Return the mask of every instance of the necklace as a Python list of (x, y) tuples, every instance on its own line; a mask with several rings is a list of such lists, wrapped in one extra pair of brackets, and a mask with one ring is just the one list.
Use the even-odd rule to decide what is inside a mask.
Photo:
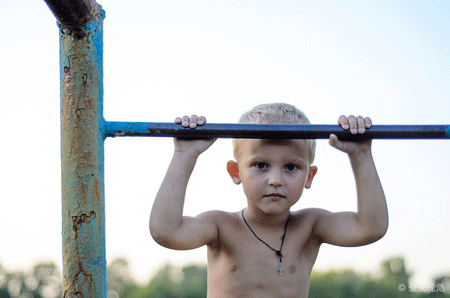
[(290, 219), (290, 211), (288, 217), (288, 218), (285, 224), (284, 231), (284, 235), (283, 233), (281, 245), (279, 250), (277, 250), (272, 247), (267, 243), (257, 236), (246, 220), (244, 216), (244, 209), (243, 208), (242, 213), (242, 217), (245, 223), (250, 230), (257, 239), (271, 249), (271, 250), (275, 251), (276, 254), (279, 258), (279, 266), (277, 270), (281, 276), (283, 271), (284, 270), (282, 266), (282, 261), (283, 255), (281, 254), (284, 242), (288, 224)]

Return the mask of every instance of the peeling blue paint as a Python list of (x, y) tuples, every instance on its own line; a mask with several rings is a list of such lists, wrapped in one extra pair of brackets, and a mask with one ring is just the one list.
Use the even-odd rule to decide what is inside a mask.
[(103, 101), (103, 22), (105, 14), (103, 10), (98, 19), (93, 20), (75, 32), (60, 27), (60, 64), (61, 98), (62, 201), (64, 297), (107, 297), (106, 270), (105, 236), (104, 172)]

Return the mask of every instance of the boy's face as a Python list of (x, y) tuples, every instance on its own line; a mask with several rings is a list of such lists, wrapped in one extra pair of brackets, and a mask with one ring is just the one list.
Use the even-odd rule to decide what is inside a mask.
[(309, 152), (307, 143), (303, 140), (269, 140), (250, 139), (243, 140), (237, 158), (237, 162), (230, 161), (228, 164), (228, 170), (233, 180), (236, 184), (242, 183), (249, 204), (268, 214), (273, 214), (280, 213), (287, 210), (298, 201), (302, 194), (304, 188), (310, 188), (312, 181), (317, 170), (316, 166), (311, 166), (309, 160)]

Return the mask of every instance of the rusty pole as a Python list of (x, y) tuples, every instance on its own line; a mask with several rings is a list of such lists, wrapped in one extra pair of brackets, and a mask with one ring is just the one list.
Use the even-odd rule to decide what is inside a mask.
[(103, 106), (103, 28), (104, 10), (93, 0), (45, 0), (57, 20), (60, 31), (61, 136), (62, 184), (62, 228), (64, 297), (106, 297), (106, 274), (104, 196), (104, 169)]

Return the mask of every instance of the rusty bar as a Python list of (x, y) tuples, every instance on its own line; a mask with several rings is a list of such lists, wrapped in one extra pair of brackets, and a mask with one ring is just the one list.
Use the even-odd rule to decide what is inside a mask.
[(79, 33), (83, 34), (84, 30), (83, 29), (84, 26), (95, 19), (100, 19), (102, 14), (102, 9), (100, 5), (94, 0), (44, 0), (56, 18), (60, 27), (66, 29)]
[(104, 13), (95, 1), (63, 1), (45, 0), (59, 21), (60, 33), (61, 128), (62, 193), (62, 221), (63, 275), (64, 297), (107, 297), (106, 278), (104, 183), (104, 141), (102, 133), (103, 115), (103, 25)]
[(106, 122), (104, 126), (104, 133), (106, 137), (131, 136), (175, 137), (190, 138), (264, 138), (274, 139), (278, 138), (301, 139), (327, 139), (331, 133), (336, 134), (340, 140), (381, 139), (450, 139), (449, 126), (443, 125), (374, 125), (362, 135), (353, 135), (348, 131), (344, 131), (337, 125), (279, 125), (257, 124), (220, 124), (208, 123), (195, 129), (184, 128), (179, 125), (172, 123), (140, 122)]

